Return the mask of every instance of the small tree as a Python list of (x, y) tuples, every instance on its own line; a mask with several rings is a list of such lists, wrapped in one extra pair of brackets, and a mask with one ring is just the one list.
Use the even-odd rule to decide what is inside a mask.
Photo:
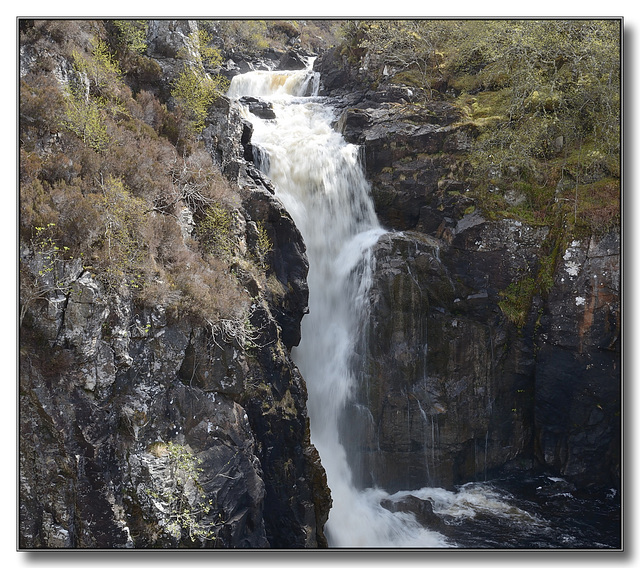
[(145, 20), (114, 20), (113, 23), (119, 34), (119, 41), (126, 50), (139, 55), (144, 54), (147, 48), (147, 36), (148, 22)]
[(63, 125), (80, 138), (86, 144), (94, 150), (100, 152), (106, 149), (110, 140), (105, 120), (106, 116), (104, 101), (87, 96), (78, 85), (70, 85), (66, 88), (65, 113), (63, 120)]
[(160, 491), (146, 490), (147, 495), (151, 498), (158, 509), (168, 515), (168, 521), (165, 526), (166, 531), (174, 538), (180, 539), (184, 530), (192, 541), (199, 540), (216, 540), (214, 528), (223, 522), (213, 522), (207, 517), (213, 508), (213, 501), (206, 498), (206, 494), (200, 483), (200, 476), (203, 470), (199, 467), (202, 460), (193, 455), (190, 446), (170, 442), (166, 444), (158, 443), (153, 450), (155, 454), (164, 459), (168, 459), (169, 471), (169, 483)]
[(53, 236), (55, 228), (55, 223), (49, 223), (45, 226), (38, 226), (34, 228), (34, 235), (29, 246), (36, 258), (36, 273), (34, 274), (24, 269), (20, 280), (21, 284), (19, 326), (21, 326), (29, 308), (36, 300), (49, 300), (52, 295), (59, 294), (66, 294), (70, 291), (74, 278), (66, 269), (74, 258), (68, 255), (69, 247), (59, 246)]
[(208, 109), (219, 93), (227, 87), (226, 78), (218, 75), (211, 77), (198, 69), (185, 65), (173, 84), (171, 93), (179, 107), (184, 111), (189, 121), (189, 130), (194, 134), (199, 134), (204, 128)]

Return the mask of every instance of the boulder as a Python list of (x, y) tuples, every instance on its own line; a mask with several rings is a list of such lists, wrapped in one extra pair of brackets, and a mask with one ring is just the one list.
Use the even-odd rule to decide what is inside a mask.
[(271, 103), (252, 96), (244, 96), (239, 99), (240, 103), (248, 107), (249, 111), (260, 118), (265, 119), (275, 119), (276, 116)]
[(384, 499), (380, 503), (382, 507), (394, 513), (399, 512), (411, 513), (420, 524), (426, 528), (440, 532), (446, 531), (446, 525), (438, 515), (433, 510), (433, 505), (431, 501), (421, 499), (412, 495), (408, 495), (399, 500)]

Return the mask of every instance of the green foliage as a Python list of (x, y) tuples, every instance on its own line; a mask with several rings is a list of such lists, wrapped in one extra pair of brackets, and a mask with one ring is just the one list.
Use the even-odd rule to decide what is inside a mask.
[[(69, 21), (34, 26), (28, 37), (21, 35), (40, 59), (21, 79), (20, 106), (20, 235), (23, 243), (29, 243), (35, 227), (46, 227), (51, 223), (51, 236), (66, 258), (72, 255), (104, 285), (107, 293), (128, 293), (140, 305), (163, 305), (170, 317), (191, 317), (199, 324), (211, 324), (223, 319), (236, 322), (244, 338), (252, 333), (244, 331), (250, 298), (231, 267), (240, 261), (234, 255), (232, 209), (240, 204), (237, 189), (230, 185), (205, 149), (192, 139), (187, 144), (185, 111), (169, 111), (152, 92), (141, 91), (133, 98), (105, 44), (91, 40), (95, 35), (105, 38), (120, 31), (104, 22)], [(33, 307), (35, 299), (58, 293), (50, 276), (42, 280), (32, 261), (21, 264), (21, 298)], [(202, 247), (182, 233), (176, 217), (186, 205), (199, 225), (208, 207), (214, 212), (200, 228), (206, 245)], [(47, 59), (73, 61), (74, 69), (64, 87), (56, 78)], [(132, 55), (128, 66), (147, 58)], [(166, 136), (170, 129), (176, 136)]]
[(536, 289), (536, 282), (534, 278), (528, 276), (511, 283), (504, 291), (500, 292), (500, 296), (503, 298), (498, 304), (506, 318), (520, 328), (525, 324), (527, 316), (530, 310), (532, 299)]
[(185, 64), (183, 69), (172, 85), (171, 94), (187, 117), (189, 122), (189, 130), (194, 134), (199, 134), (204, 128), (208, 109), (217, 96), (227, 88), (227, 79), (220, 75), (210, 76)]
[[(493, 23), (492, 33), (483, 35), (482, 41), (485, 64), (476, 75), (485, 77), (489, 74), (502, 77), (502, 85), (509, 88), (510, 100), (505, 121), (496, 128), (512, 130), (520, 142), (526, 142), (535, 127), (537, 158), (547, 157), (556, 151), (552, 142), (559, 136), (563, 136), (565, 146), (591, 137), (605, 154), (619, 154), (620, 53), (619, 49), (620, 31), (619, 22), (611, 20), (521, 20), (523, 21)], [(533, 156), (530, 148), (524, 155)], [(482, 82), (491, 85), (495, 80)], [(496, 146), (505, 146), (498, 140)]]
[(34, 301), (46, 299), (57, 293), (67, 294), (70, 289), (73, 279), (66, 273), (65, 266), (74, 259), (69, 252), (69, 247), (59, 245), (54, 234), (56, 227), (55, 223), (49, 223), (45, 226), (34, 226), (34, 234), (30, 242), (30, 248), (36, 258), (37, 272), (33, 274), (22, 267), (20, 298), (21, 302), (19, 320), (19, 325), (21, 326), (28, 310)]
[(203, 218), (196, 224), (196, 234), (203, 251), (208, 254), (213, 254), (223, 258), (232, 256), (234, 245), (232, 230), (233, 228), (231, 212), (218, 203), (213, 203), (206, 208)]
[(117, 61), (105, 42), (96, 39), (90, 55), (84, 55), (77, 48), (72, 51), (75, 76), (71, 78), (65, 90), (65, 109), (64, 126), (81, 138), (85, 144), (97, 151), (105, 151), (110, 141), (106, 120), (107, 114), (114, 118), (120, 115), (127, 116), (128, 112), (120, 98), (122, 93), (121, 71)]
[(257, 234), (256, 245), (256, 255), (258, 264), (262, 267), (266, 267), (268, 254), (273, 251), (273, 245), (267, 231), (263, 220), (256, 223)]
[(147, 50), (147, 36), (148, 22), (145, 20), (114, 20), (113, 23), (119, 33), (119, 41), (128, 51), (141, 55)]
[(198, 46), (203, 65), (207, 67), (218, 67), (222, 62), (222, 55), (218, 49), (211, 44), (213, 39), (210, 33), (205, 29), (198, 29), (195, 33), (195, 37), (194, 39)]
[[(190, 60), (189, 52), (185, 49), (178, 51), (178, 57), (183, 58), (186, 62), (180, 74), (173, 82), (171, 93), (178, 105), (185, 114), (189, 122), (189, 129), (192, 134), (199, 134), (205, 126), (205, 120), (209, 107), (216, 97), (227, 90), (229, 83), (225, 76), (217, 74), (210, 75), (204, 72), (202, 67)], [(211, 34), (205, 29), (199, 29), (190, 35), (189, 39), (194, 51), (199, 55), (201, 65), (209, 68), (219, 66), (222, 62), (222, 56), (219, 50), (211, 44), (212, 40)]]
[[(344, 52), (378, 81), (402, 82), (423, 88), (427, 97), (450, 99), (461, 109), (464, 119), (477, 127), (478, 135), (469, 156), (475, 169), (473, 183), (479, 189), (475, 197), (489, 196), (488, 190), (506, 191), (519, 181), (529, 185), (527, 209), (519, 211), (527, 216), (534, 213), (538, 221), (551, 221), (556, 212), (549, 204), (549, 187), (558, 177), (573, 179), (575, 187), (620, 175), (620, 44), (621, 24), (619, 20), (383, 20), (345, 21), (342, 26)], [(575, 193), (574, 200), (578, 204), (580, 191)]]
[(100, 152), (106, 149), (110, 141), (105, 120), (106, 109), (103, 100), (86, 96), (79, 86), (70, 84), (66, 89), (65, 108), (65, 114), (63, 120), (63, 125), (82, 139), (83, 142), (96, 151)]
[(96, 40), (90, 57), (84, 56), (77, 50), (72, 51), (72, 56), (76, 72), (81, 75), (86, 75), (90, 83), (90, 88), (93, 92), (102, 93), (109, 90), (114, 82), (117, 82), (121, 77), (121, 71), (117, 61), (114, 56), (110, 51), (106, 43), (100, 40)]
[(143, 266), (146, 259), (142, 236), (139, 230), (145, 215), (145, 202), (131, 195), (120, 179), (110, 177), (102, 185), (102, 198), (98, 204), (102, 214), (103, 229), (102, 238), (103, 269), (99, 276), (109, 288), (116, 289), (123, 283), (135, 290), (142, 288), (145, 281), (143, 270)]
[(363, 37), (358, 42), (359, 47), (364, 49), (373, 62), (379, 76), (380, 71), (387, 67), (393, 67), (392, 73), (396, 75), (396, 81), (419, 87), (429, 99), (433, 97), (432, 84), (441, 77), (439, 68), (440, 58), (438, 51), (442, 43), (446, 27), (442, 24), (436, 26), (432, 20), (385, 20), (383, 21), (373, 21), (361, 24), (355, 29), (355, 34), (361, 33)]
[(230, 50), (243, 52), (249, 55), (253, 55), (257, 52), (272, 48), (279, 51), (288, 49), (294, 41), (296, 45), (308, 52), (317, 53), (336, 43), (338, 30), (343, 20), (279, 20), (275, 19), (261, 20), (237, 20), (198, 20), (199, 28), (209, 31), (218, 44), (225, 52)]
[(188, 446), (170, 442), (166, 444), (156, 443), (151, 450), (155, 456), (168, 460), (170, 480), (159, 492), (148, 488), (146, 492), (149, 497), (162, 503), (162, 510), (166, 512), (169, 519), (165, 526), (165, 530), (173, 537), (179, 540), (184, 531), (191, 541), (202, 540), (216, 540), (215, 528), (223, 523), (219, 518), (214, 522), (208, 517), (213, 508), (213, 499), (208, 499), (204, 490), (200, 483), (200, 477), (203, 471), (200, 467), (201, 460), (194, 455)]

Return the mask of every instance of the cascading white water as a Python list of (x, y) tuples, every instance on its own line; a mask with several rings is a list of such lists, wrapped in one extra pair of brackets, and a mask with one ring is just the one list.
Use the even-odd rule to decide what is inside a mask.
[[(264, 98), (272, 103), (276, 119), (263, 120), (243, 109), (254, 128), (252, 143), (260, 149), (261, 167), (274, 183), (277, 194), (295, 221), (305, 240), (310, 266), (308, 275), (310, 312), (302, 319), (302, 339), (293, 356), (307, 383), (311, 437), (320, 454), (332, 495), (333, 505), (325, 530), (331, 547), (399, 547), (430, 548), (460, 546), (481, 547), (487, 542), (511, 546), (527, 541), (535, 546), (564, 545), (566, 535), (551, 528), (547, 520), (527, 511), (532, 502), (519, 500), (489, 483), (468, 483), (454, 492), (435, 487), (389, 494), (379, 488), (357, 489), (354, 485), (345, 450), (340, 442), (338, 426), (340, 415), (356, 388), (351, 367), (356, 342), (368, 317), (368, 295), (374, 268), (372, 264), (372, 247), (384, 232), (377, 220), (356, 147), (347, 143), (331, 126), (335, 120), (333, 110), (317, 94), (318, 76), (308, 69), (294, 72), (252, 72), (234, 77), (228, 94), (234, 99), (247, 95)], [(381, 505), (382, 500), (400, 502), (409, 495), (432, 502), (434, 512), (447, 522), (449, 538), (424, 528), (411, 513), (391, 512)], [(431, 454), (425, 441), (425, 461), (435, 469), (434, 441), (438, 438), (437, 423), (419, 407), (423, 420), (430, 422)], [(371, 419), (368, 410), (360, 413), (365, 420)], [(506, 521), (510, 529), (503, 535)]]
[(229, 88), (229, 97), (258, 96), (272, 102), (276, 119), (262, 120), (247, 112), (245, 116), (255, 126), (252, 140), (268, 157), (267, 174), (276, 187), (276, 193), (292, 216), (304, 238), (309, 260), (309, 314), (302, 319), (302, 340), (292, 354), (306, 381), (312, 441), (319, 451), (332, 495), (333, 504), (326, 530), (330, 545), (338, 547), (436, 547), (449, 545), (440, 534), (424, 529), (409, 513), (392, 513), (380, 505), (380, 501), (390, 495), (379, 489), (357, 490), (353, 485), (345, 451), (339, 440), (338, 423), (340, 415), (354, 388), (350, 362), (359, 328), (367, 316), (368, 294), (372, 273), (371, 249), (383, 232), (378, 222), (358, 156), (358, 148), (347, 143), (331, 126), (335, 118), (332, 109), (315, 96), (304, 97), (311, 85), (317, 85), (317, 75), (308, 69), (294, 72), (252, 72), (234, 77)]

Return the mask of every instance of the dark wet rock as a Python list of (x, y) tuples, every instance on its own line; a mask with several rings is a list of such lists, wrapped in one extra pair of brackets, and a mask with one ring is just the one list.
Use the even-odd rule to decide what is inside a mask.
[(276, 116), (271, 103), (255, 97), (245, 96), (239, 99), (240, 103), (247, 106), (250, 112), (262, 119), (274, 119)]
[[(378, 217), (385, 227), (402, 233), (384, 237), (376, 248), (376, 269), (371, 293), (372, 319), (354, 368), (362, 368), (362, 386), (347, 414), (362, 421), (345, 418), (344, 439), (352, 452), (357, 481), (363, 485), (377, 484), (390, 490), (433, 483), (446, 486), (483, 477), (490, 471), (542, 468), (570, 478), (576, 485), (618, 485), (620, 480), (620, 235), (615, 229), (606, 236), (567, 243), (553, 272), (553, 285), (547, 294), (534, 289), (525, 319), (518, 328), (508, 320), (500, 306), (510, 285), (526, 277), (535, 278), (557, 237), (551, 227), (540, 227), (483, 213), (467, 194), (472, 179), (468, 153), (477, 131), (473, 125), (464, 123), (455, 107), (445, 101), (417, 102), (405, 88), (392, 89), (383, 81), (377, 89), (370, 88), (363, 73), (335, 52), (325, 54), (318, 63), (325, 92), (339, 98), (337, 128), (348, 141), (362, 146), (365, 167)], [(505, 198), (514, 204), (521, 198), (516, 191), (506, 191)]]
[(433, 505), (431, 501), (421, 499), (412, 495), (409, 495), (399, 500), (384, 499), (380, 503), (382, 507), (394, 513), (398, 512), (411, 513), (420, 524), (426, 528), (437, 531), (442, 531), (446, 530), (446, 525), (438, 515), (433, 510)]
[(549, 295), (547, 307), (540, 321), (537, 362), (535, 374), (536, 443), (541, 461), (561, 474), (585, 485), (601, 479), (615, 486), (619, 483), (621, 379), (620, 358), (620, 247), (619, 234), (611, 233), (603, 238), (594, 238), (572, 241), (564, 251), (555, 275), (555, 284)]
[(280, 58), (278, 65), (278, 69), (283, 70), (298, 70), (305, 69), (307, 65), (307, 56), (297, 51), (289, 50)]

